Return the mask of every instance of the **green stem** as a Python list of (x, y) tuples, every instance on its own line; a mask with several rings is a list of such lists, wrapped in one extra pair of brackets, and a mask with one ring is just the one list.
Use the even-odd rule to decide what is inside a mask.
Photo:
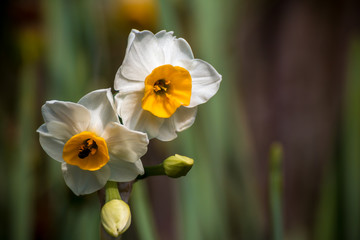
[(282, 194), (282, 162), (283, 154), (282, 145), (278, 143), (272, 143), (270, 150), (270, 177), (269, 181), (270, 199), (270, 205), (272, 221), (272, 228), (273, 240), (283, 240), (283, 232), (282, 209), (282, 200), (281, 202)]
[(108, 181), (106, 184), (105, 195), (105, 201), (106, 203), (114, 199), (118, 199), (121, 200), (121, 199), (118, 188), (117, 183), (112, 181)]
[(139, 179), (143, 179), (147, 177), (154, 176), (166, 175), (165, 172), (164, 168), (162, 163), (154, 166), (144, 167), (145, 173), (142, 175), (140, 175), (136, 178)]

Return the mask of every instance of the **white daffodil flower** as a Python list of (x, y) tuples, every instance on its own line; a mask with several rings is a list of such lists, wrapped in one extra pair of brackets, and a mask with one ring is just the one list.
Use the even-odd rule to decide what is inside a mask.
[(71, 190), (77, 195), (89, 194), (100, 189), (105, 185), (107, 181), (126, 182), (135, 179), (139, 174), (142, 175), (144, 171), (140, 157), (144, 155), (147, 151), (148, 139), (146, 134), (131, 130), (120, 124), (118, 117), (115, 111), (113, 99), (110, 89), (100, 89), (87, 94), (76, 103), (60, 101), (55, 100), (46, 102), (42, 107), (42, 114), (45, 122), (37, 131), (40, 135), (40, 143), (45, 152), (54, 159), (62, 163), (61, 167), (65, 181)]
[(116, 74), (114, 86), (119, 92), (115, 97), (115, 102), (118, 114), (122, 118), (124, 125), (132, 129), (148, 133), (149, 138), (157, 138), (163, 141), (169, 141), (177, 137), (176, 132), (182, 131), (190, 127), (194, 123), (198, 105), (207, 102), (218, 91), (221, 80), (221, 75), (207, 62), (194, 58), (192, 51), (188, 43), (184, 39), (173, 36), (173, 32), (161, 31), (155, 34), (148, 31), (142, 31), (132, 30), (128, 39), (128, 44), (125, 57), (123, 62)]

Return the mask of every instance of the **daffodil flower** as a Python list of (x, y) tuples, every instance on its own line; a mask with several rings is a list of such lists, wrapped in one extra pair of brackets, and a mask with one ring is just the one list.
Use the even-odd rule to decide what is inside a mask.
[(221, 75), (207, 62), (194, 58), (192, 51), (188, 43), (184, 39), (173, 36), (173, 32), (161, 31), (155, 34), (148, 31), (141, 31), (133, 30), (129, 35), (125, 58), (116, 75), (114, 87), (120, 92), (115, 96), (115, 102), (118, 114), (122, 118), (124, 125), (132, 129), (148, 133), (149, 138), (157, 138), (163, 141), (169, 141), (177, 137), (176, 132), (182, 131), (190, 127), (194, 123), (198, 105), (207, 102), (218, 90), (221, 80)]
[(100, 189), (105, 185), (107, 181), (126, 182), (134, 179), (145, 172), (140, 157), (147, 152), (148, 139), (146, 134), (131, 130), (120, 124), (118, 117), (114, 108), (113, 96), (110, 89), (100, 89), (92, 92), (86, 95), (76, 103), (52, 100), (45, 103), (42, 108), (42, 113), (45, 123), (38, 130), (40, 137), (40, 143), (45, 152), (54, 159), (60, 162), (65, 182), (76, 195), (88, 194), (96, 191)]

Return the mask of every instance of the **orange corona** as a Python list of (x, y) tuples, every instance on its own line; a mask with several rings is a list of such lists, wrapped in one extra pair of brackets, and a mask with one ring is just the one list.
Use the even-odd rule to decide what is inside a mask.
[(167, 64), (168, 65), (163, 65), (156, 68), (145, 78), (145, 85), (144, 96), (142, 99), (142, 108), (150, 112), (154, 115), (161, 118), (170, 118), (180, 106), (186, 106), (190, 104), (192, 85), (192, 81), (190, 73), (184, 68)]
[(85, 170), (93, 171), (101, 169), (109, 161), (109, 157), (107, 145), (104, 139), (95, 135), (94, 133), (85, 131), (71, 137), (66, 143), (63, 150), (63, 158), (66, 163), (77, 166), (82, 169)]

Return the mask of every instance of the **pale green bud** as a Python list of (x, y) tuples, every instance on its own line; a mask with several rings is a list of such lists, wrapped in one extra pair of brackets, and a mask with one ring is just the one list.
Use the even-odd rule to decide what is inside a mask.
[(118, 236), (126, 231), (130, 225), (131, 221), (131, 213), (128, 204), (121, 200), (117, 199), (113, 199), (105, 204), (102, 208), (101, 213), (101, 221), (104, 228), (107, 233), (114, 237), (118, 237)]
[(185, 156), (180, 156), (182, 155), (175, 154), (175, 156), (171, 156), (164, 160), (163, 164), (164, 170), (166, 175), (173, 178), (177, 178), (183, 176), (184, 176), (189, 172), (192, 167), (194, 163), (194, 160)]

